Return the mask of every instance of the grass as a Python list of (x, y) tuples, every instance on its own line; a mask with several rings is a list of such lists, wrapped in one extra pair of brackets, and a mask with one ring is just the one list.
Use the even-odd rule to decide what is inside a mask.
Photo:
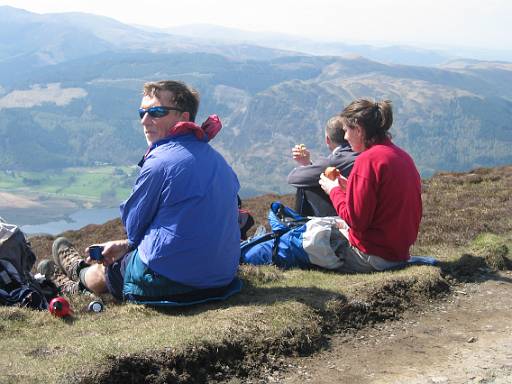
[[(257, 309), (252, 302), (240, 302), (233, 305), (213, 305), (195, 309), (160, 311), (130, 304), (121, 306), (108, 305), (107, 310), (99, 315), (84, 312), (80, 309), (71, 323), (53, 317), (48, 313), (33, 312), (18, 308), (0, 308), (0, 325), (2, 336), (0, 343), (2, 350), (10, 352), (8, 358), (8, 371), (17, 373), (14, 382), (33, 381), (52, 383), (73, 374), (77, 371), (95, 371), (102, 367), (109, 357), (120, 355), (141, 354), (169, 349), (179, 353), (189, 346), (215, 342), (228, 339), (230, 335), (246, 330), (250, 334), (258, 330), (259, 334), (269, 338), (275, 338), (283, 329), (296, 328), (300, 325), (299, 320), (312, 315), (312, 309), (303, 304), (292, 301), (276, 302), (270, 304), (262, 311)], [(72, 299), (73, 308), (82, 308), (88, 303), (85, 296)], [(254, 314), (251, 318), (246, 317), (248, 313)]]
[(512, 226), (512, 200), (511, 196), (512, 186), (512, 166), (477, 169), (469, 173), (442, 173), (424, 182), (423, 187), (423, 196), (424, 211), (418, 240), (415, 246), (442, 244), (464, 245), (473, 240), (478, 234), (486, 232), (500, 234), (509, 231)]
[[(283, 271), (271, 266), (259, 267), (241, 266), (240, 275), (245, 285), (243, 291), (226, 302), (181, 309), (160, 310), (130, 304), (118, 305), (108, 300), (105, 312), (96, 315), (85, 311), (89, 298), (84, 294), (70, 298), (75, 314), (72, 320), (66, 321), (52, 317), (48, 312), (37, 312), (19, 308), (0, 308), (0, 349), (7, 352), (0, 359), (0, 383), (63, 382), (102, 383), (160, 383), (167, 382), (196, 383), (219, 380), (235, 375), (242, 377), (256, 373), (262, 365), (270, 364), (282, 355), (311, 353), (324, 345), (328, 334), (350, 328), (399, 317), (401, 312), (447, 292), (451, 283), (475, 279), (483, 273), (510, 267), (512, 243), (512, 228), (510, 224), (511, 200), (503, 191), (510, 188), (512, 173), (509, 168), (481, 170), (467, 174), (443, 174), (425, 182), (425, 211), (424, 220), (414, 254), (433, 255), (442, 262), (441, 268), (421, 266), (381, 273), (345, 275), (316, 270), (307, 271), (297, 270)], [(248, 201), (246, 206), (258, 213), (257, 222), (263, 221), (263, 207), (276, 196), (267, 196)], [(96, 226), (90, 234), (90, 228), (70, 234), (76, 241), (93, 236), (107, 236), (108, 226)], [(51, 243), (51, 237), (33, 240), (36, 251), (43, 249), (43, 243)]]

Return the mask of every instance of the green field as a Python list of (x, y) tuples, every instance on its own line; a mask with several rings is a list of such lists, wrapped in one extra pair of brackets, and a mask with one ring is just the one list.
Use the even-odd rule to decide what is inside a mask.
[(61, 170), (51, 170), (43, 172), (17, 171), (4, 171), (0, 173), (0, 191), (25, 194), (37, 195), (41, 198), (48, 197), (75, 200), (92, 203), (94, 205), (109, 205), (126, 199), (130, 192), (138, 171), (137, 167), (131, 166), (118, 167), (110, 166), (99, 166), (95, 167), (68, 168)]

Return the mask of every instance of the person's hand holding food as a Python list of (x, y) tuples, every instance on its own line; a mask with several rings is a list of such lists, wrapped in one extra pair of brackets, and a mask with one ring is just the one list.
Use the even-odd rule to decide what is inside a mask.
[(310, 157), (310, 153), (309, 151), (304, 144), (296, 144), (292, 149), (292, 155), (293, 159), (301, 165), (306, 166), (304, 165), (309, 165), (311, 164)]
[(346, 191), (347, 179), (342, 176), (337, 168), (333, 167), (327, 167), (325, 171), (320, 176), (319, 184), (326, 194), (330, 194), (331, 190), (335, 187), (339, 186), (342, 190)]

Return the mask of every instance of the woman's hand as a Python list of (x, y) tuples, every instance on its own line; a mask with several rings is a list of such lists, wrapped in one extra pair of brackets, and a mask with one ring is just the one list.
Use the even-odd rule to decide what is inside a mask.
[[(99, 244), (95, 244), (103, 247), (102, 256), (104, 257), (98, 261), (93, 260), (88, 255), (86, 262), (90, 264), (97, 262), (101, 263), (106, 266), (113, 264), (116, 261), (122, 258), (129, 250), (129, 244), (128, 240), (115, 240)], [(89, 254), (89, 248), (90, 247), (86, 248), (86, 253)]]
[(308, 149), (306, 148), (304, 144), (298, 144), (300, 145), (295, 145), (292, 149), (292, 154), (293, 160), (294, 160), (298, 163), (303, 166), (309, 165), (311, 164), (310, 157), (310, 153)]
[(339, 187), (344, 191), (346, 190), (347, 180), (347, 179), (342, 176), (338, 176), (336, 180), (331, 180), (328, 178), (322, 173), (320, 176), (319, 184), (326, 194), (330, 195), (330, 193), (334, 187)]

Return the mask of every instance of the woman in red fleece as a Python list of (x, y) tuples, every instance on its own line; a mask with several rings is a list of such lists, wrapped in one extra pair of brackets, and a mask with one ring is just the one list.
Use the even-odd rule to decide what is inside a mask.
[(328, 194), (338, 214), (343, 221), (340, 225), (348, 230), (348, 239), (350, 244), (343, 248), (344, 270), (350, 272), (367, 272), (392, 268), (410, 259), (409, 248), (416, 240), (422, 215), (421, 180), (412, 158), (403, 150), (392, 143), (389, 131), (393, 121), (391, 101), (384, 101), (376, 103), (363, 99), (357, 99), (347, 106), (341, 114), (346, 139), (355, 152), (361, 152), (357, 158), (348, 180), (341, 177), (333, 181), (322, 175), (319, 182), (324, 191)]

